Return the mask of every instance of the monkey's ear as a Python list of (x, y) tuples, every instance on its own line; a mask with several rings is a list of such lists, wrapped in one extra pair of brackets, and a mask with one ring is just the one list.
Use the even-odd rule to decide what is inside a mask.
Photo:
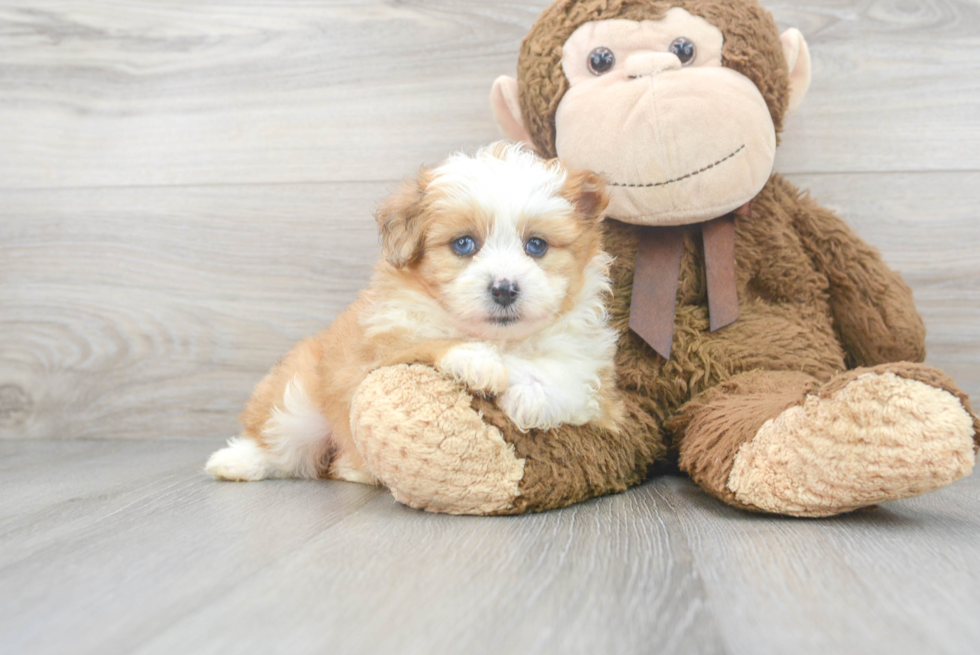
[(496, 123), (505, 137), (510, 140), (527, 144), (531, 149), (535, 149), (533, 141), (523, 122), (518, 97), (518, 81), (510, 76), (500, 76), (494, 82), (490, 96), (491, 107)]
[(586, 170), (576, 170), (569, 172), (561, 195), (575, 207), (576, 212), (590, 221), (598, 222), (604, 218), (604, 213), (609, 203), (609, 197), (605, 180), (599, 174)]
[(780, 39), (785, 57), (789, 70), (789, 93), (788, 112), (795, 111), (801, 103), (810, 85), (811, 77), (811, 60), (807, 44), (801, 32), (795, 28), (790, 28), (781, 34)]
[(418, 260), (422, 256), (424, 232), (423, 212), (425, 195), (430, 176), (428, 171), (422, 170), (417, 179), (405, 181), (398, 190), (387, 199), (375, 213), (383, 255), (388, 263), (397, 268), (402, 268)]

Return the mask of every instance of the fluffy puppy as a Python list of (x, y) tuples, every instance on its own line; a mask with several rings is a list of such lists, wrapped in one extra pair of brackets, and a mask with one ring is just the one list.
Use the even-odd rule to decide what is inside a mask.
[(607, 255), (602, 250), (600, 221), (608, 199), (602, 179), (591, 172), (567, 172), (557, 160), (546, 162), (518, 146), (499, 142), (481, 149), (472, 157), (457, 154), (403, 186), (377, 213), (384, 256), (369, 287), (330, 327), (316, 337), (302, 341), (259, 383), (240, 418), (245, 431), (211, 456), (205, 468), (218, 479), (253, 480), (274, 477), (335, 478), (370, 483), (375, 481), (353, 444), (349, 422), (352, 397), (361, 381), (375, 368), (403, 363), (429, 363), (474, 391), (492, 396), (517, 425), (526, 430), (593, 421), (614, 429), (622, 412), (613, 381), (616, 334), (606, 323), (604, 299), (609, 290)]

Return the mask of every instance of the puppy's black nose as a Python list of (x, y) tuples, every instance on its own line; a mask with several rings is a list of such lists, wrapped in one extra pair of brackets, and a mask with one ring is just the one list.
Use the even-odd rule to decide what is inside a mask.
[(508, 280), (500, 280), (491, 284), (490, 291), (494, 302), (502, 307), (506, 307), (512, 304), (516, 299), (519, 293), (519, 289), (517, 283), (512, 283)]

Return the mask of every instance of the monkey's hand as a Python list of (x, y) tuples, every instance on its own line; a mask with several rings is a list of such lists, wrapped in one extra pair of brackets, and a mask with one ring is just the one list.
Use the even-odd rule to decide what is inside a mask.
[(451, 379), (424, 365), (400, 365), (378, 369), (371, 373), (356, 391), (351, 408), (351, 428), (358, 451), (379, 481), (389, 488), (398, 501), (415, 508), (454, 514), (487, 514), (514, 511), (525, 469), (525, 460), (516, 455), (514, 446), (504, 440), (501, 430), (486, 422), (483, 412), (473, 408), (474, 398)]

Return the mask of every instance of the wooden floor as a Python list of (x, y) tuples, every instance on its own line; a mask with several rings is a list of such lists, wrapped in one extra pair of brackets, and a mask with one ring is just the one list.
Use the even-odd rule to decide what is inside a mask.
[(36, 655), (74, 653), (463, 653), (648, 654), (929, 653), (976, 653), (980, 638), (980, 474), (931, 495), (835, 519), (816, 521), (746, 515), (710, 500), (686, 478), (664, 476), (623, 494), (540, 515), (500, 518), (427, 515), (399, 505), (383, 490), (344, 482), (267, 481), (259, 483), (215, 483), (202, 475), (201, 462), (217, 441), (139, 441), (0, 441), (0, 652)]
[[(0, 4), (0, 653), (260, 652), (561, 653), (978, 653), (980, 644), (980, 476), (929, 496), (834, 520), (806, 521), (748, 516), (718, 505), (683, 478), (660, 478), (625, 494), (542, 516), (484, 519), (424, 515), (396, 505), (384, 491), (340, 483), (216, 484), (200, 471), (207, 454), (237, 430), (236, 415), (257, 379), (292, 343), (328, 323), (364, 285), (378, 251), (371, 211), (400, 178), (456, 149), (474, 147), (498, 137), (486, 101), (494, 77), (514, 72), (519, 42), (548, 0), (309, 1), (261, 0), (3, 0)], [(977, 0), (767, 0), (781, 27), (799, 27), (811, 46), (815, 79), (804, 105), (786, 124), (776, 168), (840, 214), (906, 276), (928, 325), (928, 361), (950, 372), (973, 397), (980, 397), (980, 6)]]

